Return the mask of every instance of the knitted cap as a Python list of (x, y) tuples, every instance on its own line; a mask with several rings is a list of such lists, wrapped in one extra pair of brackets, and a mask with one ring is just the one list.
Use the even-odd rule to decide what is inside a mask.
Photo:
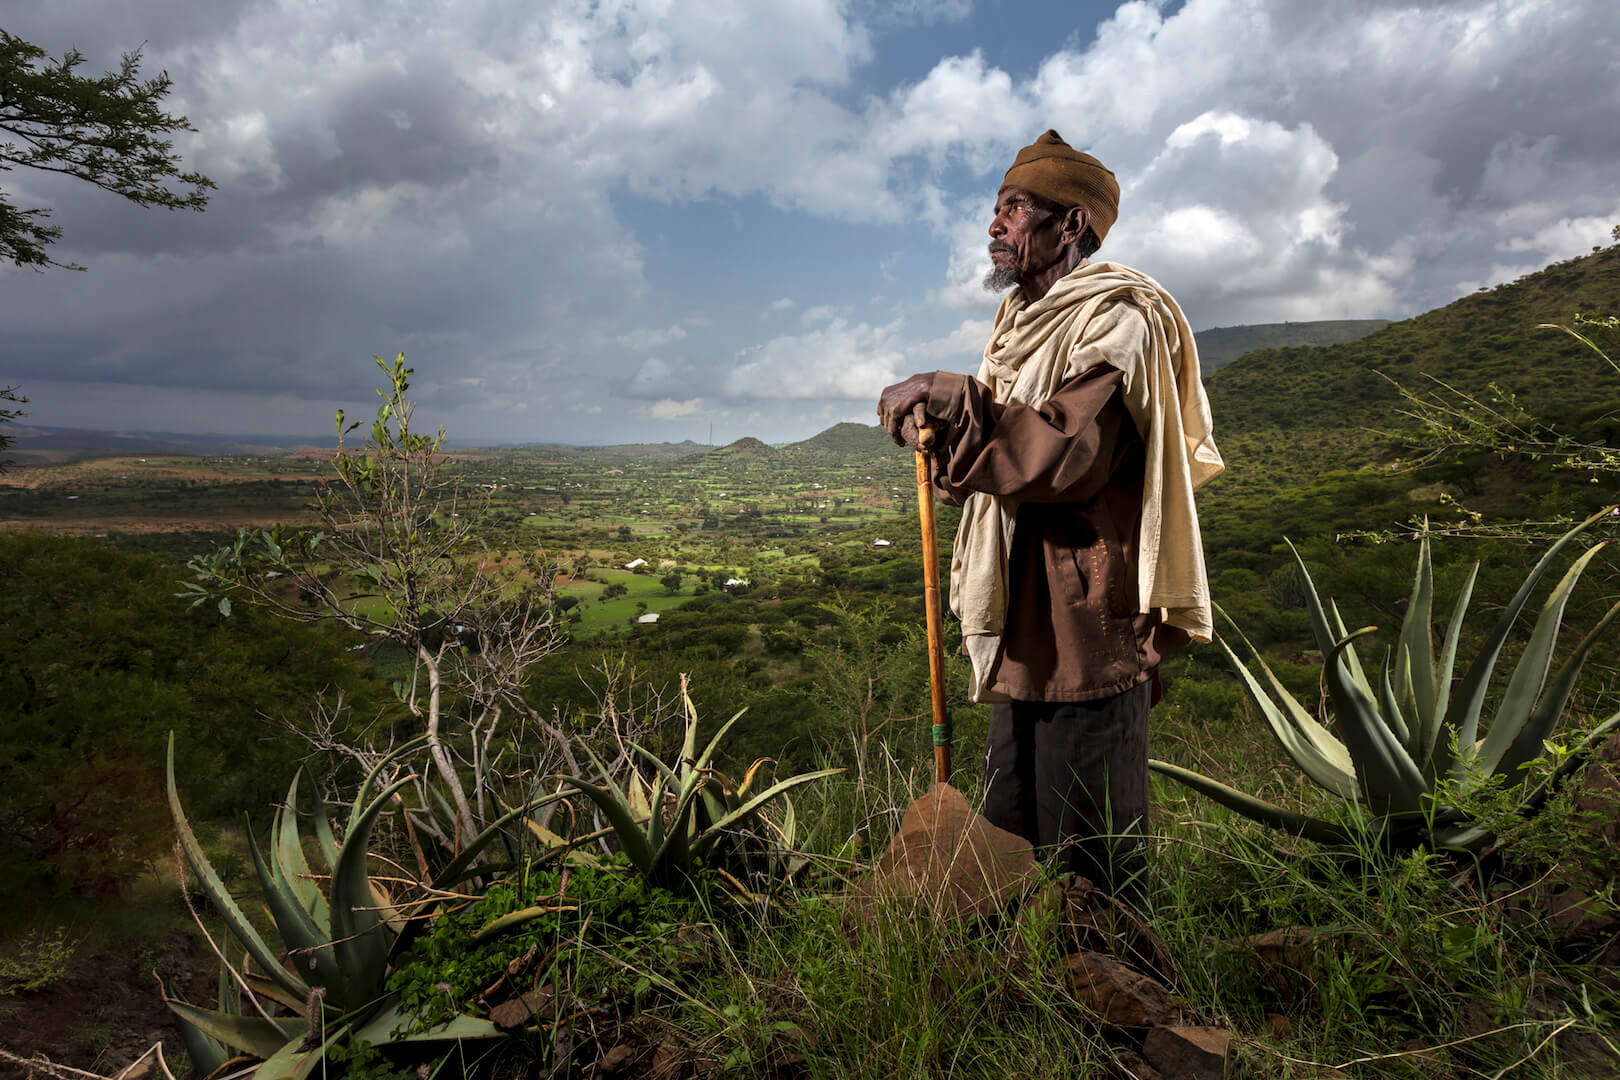
[(1081, 206), (1090, 212), (1090, 225), (1101, 242), (1118, 217), (1119, 187), (1114, 174), (1090, 154), (1073, 149), (1053, 130), (1048, 130), (1032, 144), (1021, 149), (1004, 177), (1002, 187), (1016, 186), (1067, 207)]

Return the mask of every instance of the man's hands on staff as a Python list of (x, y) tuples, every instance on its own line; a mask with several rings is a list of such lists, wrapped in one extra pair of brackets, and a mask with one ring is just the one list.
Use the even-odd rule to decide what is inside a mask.
[(884, 388), (877, 407), (880, 422), (896, 443), (919, 451), (918, 438), (919, 428), (928, 426), (926, 406), (932, 392), (934, 374), (920, 373)]

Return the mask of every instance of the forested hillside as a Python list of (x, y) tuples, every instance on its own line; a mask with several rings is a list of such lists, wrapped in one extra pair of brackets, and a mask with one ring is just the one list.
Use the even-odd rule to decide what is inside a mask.
[(1254, 324), (1210, 328), (1195, 332), (1201, 369), (1206, 375), (1220, 369), (1250, 351), (1277, 347), (1311, 345), (1333, 345), (1356, 341), (1389, 325), (1389, 319), (1362, 319)]

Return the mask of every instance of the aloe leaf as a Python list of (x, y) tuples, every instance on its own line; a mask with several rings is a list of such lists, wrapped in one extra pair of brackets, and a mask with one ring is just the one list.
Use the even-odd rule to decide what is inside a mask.
[(1326, 678), (1341, 736), (1355, 763), (1359, 783), (1369, 805), (1380, 812), (1417, 811), (1428, 787), (1413, 762), (1380, 717), (1376, 706), (1364, 690), (1349, 679), (1339, 656), (1353, 639), (1375, 631), (1376, 627), (1368, 627), (1357, 631), (1336, 645), (1326, 660)]
[(366, 804), (363, 794), (355, 800), (362, 808), (344, 838), (332, 876), (330, 904), (333, 942), (337, 963), (344, 976), (340, 1006), (345, 1012), (364, 1008), (380, 997), (386, 973), (390, 941), (372, 890), (366, 863), (370, 830), (389, 798), (415, 778), (408, 776), (395, 781)]
[(416, 1021), (414, 1014), (402, 1008), (397, 998), (391, 998), (380, 1011), (354, 1032), (354, 1038), (379, 1046), (395, 1043), (501, 1038), (507, 1034), (487, 1020), (460, 1014), (446, 1022), (419, 1032), (406, 1030), (395, 1036), (394, 1031), (402, 1028), (409, 1029)]
[[(459, 876), (472, 865), (478, 854), (510, 823), (540, 807), (559, 800), (564, 796), (565, 792), (559, 791), (538, 798), (509, 810), (490, 824), (466, 845), (459, 854), (442, 868), (435, 878), (435, 884), (444, 887), (449, 887), (445, 882), (458, 880)], [(539, 827), (525, 817), (532, 829)]]
[(1562, 717), (1585, 660), (1598, 640), (1620, 616), (1620, 603), (1616, 603), (1583, 639), (1567, 659), (1547, 691), (1520, 732), (1495, 765), (1495, 771), (1513, 781), (1514, 775), (1523, 765), (1541, 754), (1544, 742), (1551, 734)]
[(248, 839), (252, 860), (261, 882), (263, 897), (275, 922), (278, 933), (292, 954), (288, 963), (302, 971), (312, 972), (314, 983), (331, 988), (340, 986), (342, 977), (332, 951), (331, 935), (316, 924), (283, 877), (269, 867), (249, 827)]
[(170, 732), (167, 760), (167, 795), (180, 843), (187, 862), (203, 890), (227, 924), (233, 934), (245, 947), (252, 958), (263, 970), (298, 998), (306, 997), (310, 988), (308, 984), (284, 968), (243, 913), (214, 870), (183, 813), (177, 791), (174, 770), (174, 734)]
[[(1273, 692), (1275, 701), (1280, 703), (1298, 731), (1327, 761), (1334, 770), (1350, 780), (1353, 788), (1353, 763), (1343, 743), (1309, 713), (1288, 690), (1267, 663), (1263, 655), (1234, 623), (1234, 628), (1259, 666)], [(1227, 649), (1229, 658), (1235, 663), (1237, 658)], [(1347, 637), (1348, 633), (1341, 633), (1340, 638)]]
[[(648, 801), (649, 812), (647, 820), (646, 834), (648, 844), (656, 853), (663, 844), (665, 827), (663, 809), (668, 781), (665, 775), (660, 774), (654, 782)], [(680, 825), (677, 817), (676, 826)]]
[(692, 857), (701, 857), (720, 837), (724, 831), (738, 822), (745, 820), (776, 797), (797, 786), (843, 772), (843, 768), (830, 768), (797, 775), (778, 782), (749, 800), (712, 825), (692, 842)]
[(477, 931), (473, 936), (470, 943), (472, 947), (478, 947), (497, 937), (545, 915), (577, 910), (578, 905), (535, 905), (512, 912), (496, 918)]
[(253, 1074), (253, 1080), (303, 1080), (311, 1075), (318, 1065), (323, 1065), (330, 1048), (348, 1036), (349, 1025), (337, 1025), (318, 1047), (305, 1051), (305, 1039), (295, 1039), (267, 1059)]
[(734, 789), (736, 796), (745, 797), (756, 776), (764, 765), (769, 764), (776, 765), (775, 759), (761, 757), (755, 760), (746, 771), (742, 780)]
[(274, 846), (271, 851), (272, 868), (284, 879), (297, 897), (301, 906), (318, 925), (329, 922), (329, 911), (325, 898), (316, 884), (304, 852), (297, 825), (298, 794), (303, 774), (302, 768), (296, 770), (283, 807), (278, 809), (272, 828)]
[(1150, 769), (1175, 780), (1235, 812), (1274, 829), (1327, 845), (1348, 845), (1354, 842), (1354, 836), (1342, 826), (1316, 818), (1290, 811), (1259, 799), (1193, 771), (1156, 759), (1150, 759), (1148, 763)]
[[(631, 741), (629, 745), (631, 749), (653, 766), (655, 772), (665, 778), (671, 787), (678, 787), (681, 781), (677, 773), (666, 764), (657, 756), (638, 743)], [(632, 778), (645, 788), (645, 782), (632, 767)]]
[(1336, 639), (1328, 622), (1318, 591), (1302, 557), (1291, 541), (1284, 538), (1301, 572), (1304, 585), (1307, 612), (1318, 649), (1324, 657), (1331, 651)]
[(322, 856), (329, 872), (336, 865), (339, 849), (333, 833), (325, 802), (321, 795), (319, 785), (312, 776), (311, 781), (313, 799), (312, 808), (312, 829)]
[[(263, 997), (275, 1002), (294, 1013), (301, 1013), (307, 1007), (308, 999), (295, 997), (283, 987), (271, 980), (252, 971), (241, 973), (242, 980), (246, 983), (248, 989), (256, 996)], [(231, 985), (236, 992), (235, 1004), (227, 1004), (227, 1008), (232, 1008), (240, 1012), (240, 1003), (241, 989), (233, 980)]]
[[(1482, 773), (1501, 772), (1499, 766), (1510, 747), (1517, 744), (1532, 716), (1536, 701), (1542, 694), (1567, 602), (1582, 573), (1604, 546), (1598, 543), (1572, 564), (1545, 602), (1523, 653), (1510, 678), (1490, 727), (1474, 759), (1474, 765)], [(1538, 751), (1546, 733), (1540, 733), (1528, 744)], [(1514, 768), (1528, 757), (1514, 763)]]
[(346, 833), (353, 830), (359, 819), (368, 807), (364, 800), (364, 796), (375, 784), (380, 787), (379, 778), (386, 767), (400, 757), (426, 742), (428, 736), (422, 735), (411, 739), (394, 748), (380, 758), (368, 772), (359, 788), (359, 794), (351, 806)]
[[(701, 755), (694, 762), (694, 769), (703, 770), (708, 768), (724, 735), (734, 726), (747, 711), (746, 707), (737, 712), (718, 729)], [(695, 717), (692, 732), (695, 736)]]
[(1389, 730), (1404, 747), (1410, 745), (1410, 729), (1402, 712), (1391, 678), (1391, 653), (1386, 649), (1378, 691), (1378, 702), (1381, 710), (1380, 714)]
[[(1489, 635), (1483, 647), (1471, 665), (1448, 709), (1446, 721), (1457, 733), (1457, 742), (1460, 752), (1472, 754), (1477, 737), (1478, 724), (1489, 684), (1498, 657), (1532, 591), (1560, 553), (1580, 532), (1609, 512), (1605, 509), (1590, 517), (1570, 530), (1552, 544), (1526, 578)], [(1452, 765), (1452, 775), (1456, 776), (1466, 767), (1460, 760)]]
[[(1374, 690), (1371, 682), (1367, 676), (1356, 649), (1353, 644), (1345, 648), (1342, 655), (1352, 682), (1370, 698), (1374, 696)], [(1328, 648), (1321, 651), (1325, 659), (1333, 650), (1333, 645), (1351, 637), (1335, 601), (1330, 599), (1329, 608), (1333, 621), (1332, 625), (1336, 636), (1332, 639)]]
[[(1309, 734), (1301, 734), (1285, 717), (1249, 670), (1239, 659), (1223, 638), (1217, 637), (1216, 642), (1222, 648), (1256, 706), (1285, 750), (1313, 782), (1341, 797), (1353, 800), (1357, 797), (1355, 779), (1348, 753), (1336, 739), (1332, 740), (1343, 754), (1343, 765), (1337, 765), (1321, 752)], [(1283, 691), (1284, 702), (1299, 706)], [(1332, 739), (1331, 735), (1316, 725), (1324, 737)], [(1273, 686), (1280, 689), (1280, 683)]]
[(1451, 749), (1448, 741), (1442, 741), (1439, 737), (1448, 715), (1456, 652), (1467, 610), (1479, 569), (1477, 561), (1471, 567), (1461, 588), (1445, 633), (1441, 654), (1436, 670), (1437, 693), (1435, 707), (1425, 731), (1425, 741), (1423, 749), (1425, 777), (1432, 783), (1451, 769)]
[[(186, 1051), (198, 1074), (205, 1076), (220, 1068), (232, 1057), (231, 1050), (190, 1021), (187, 1016), (175, 1011), (176, 1022)], [(164, 1002), (172, 1007), (174, 1003), (164, 993)]]
[(265, 1059), (270, 1058), (285, 1046), (290, 1038), (296, 1042), (307, 1029), (303, 1018), (294, 1016), (273, 1020), (205, 1009), (172, 999), (166, 999), (166, 1005), (180, 1018), (219, 1043)]
[[(625, 817), (633, 820), (635, 816), (633, 802), (611, 775), (606, 765), (590, 746), (582, 740), (579, 744), (582, 751), (591, 762), (602, 782), (601, 788), (624, 812)], [(581, 790), (593, 786), (579, 778), (563, 777), (563, 781), (572, 783)], [(633, 829), (639, 836), (643, 828), (638, 824)], [(621, 829), (620, 825), (615, 821), (615, 829)], [(632, 775), (639, 779), (639, 775), (632, 770)]]
[(617, 797), (615, 791), (594, 785), (577, 777), (564, 777), (564, 782), (569, 784), (592, 801), (609, 821), (620, 841), (621, 848), (634, 866), (644, 875), (650, 875), (653, 868), (654, 851), (648, 845), (642, 822), (635, 817), (621, 797)]
[(1421, 541), (1413, 586), (1397, 639), (1398, 657), (1397, 668), (1403, 697), (1410, 698), (1410, 731), (1408, 746), (1413, 756), (1421, 760), (1426, 752), (1426, 729), (1432, 722), (1437, 692), (1435, 679), (1432, 625), (1432, 606), (1434, 583), (1429, 539), (1425, 533)]

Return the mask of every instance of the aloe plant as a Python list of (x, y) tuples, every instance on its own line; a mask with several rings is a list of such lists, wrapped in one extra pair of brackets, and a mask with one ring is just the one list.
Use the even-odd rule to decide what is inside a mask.
[[(721, 740), (742, 715), (741, 711), (724, 724), (700, 754), (696, 749), (698, 718), (683, 679), (682, 696), (687, 716), (683, 744), (674, 767), (633, 741), (629, 748), (652, 769), (651, 781), (632, 764), (622, 786), (590, 746), (581, 741), (581, 747), (597, 771), (600, 784), (578, 777), (564, 777), (565, 782), (589, 798), (607, 819), (632, 866), (656, 886), (677, 887), (692, 877), (700, 861), (726, 851), (725, 841), (749, 832), (775, 838), (765, 845), (783, 853), (792, 845), (795, 816), (785, 794), (795, 787), (842, 772), (841, 768), (818, 770), (783, 779), (756, 793), (751, 790), (764, 762), (755, 762), (740, 784), (733, 784), (710, 766)], [(784, 808), (781, 821), (769, 821), (762, 812), (778, 801)]]
[[(295, 775), (272, 821), (268, 854), (249, 836), (252, 856), (264, 902), (288, 951), (282, 961), (242, 911), (216, 873), (181, 808), (175, 781), (173, 736), (168, 753), (168, 796), (184, 861), (246, 955), (241, 965), (222, 968), (218, 1009), (206, 1009), (164, 996), (176, 1015), (192, 1062), (206, 1075), (238, 1053), (262, 1059), (254, 1075), (260, 1080), (308, 1076), (336, 1042), (359, 1039), (378, 1047), (393, 1043), (498, 1038), (502, 1032), (485, 1020), (463, 1015), (428, 1030), (395, 1036), (394, 1031), (411, 1027), (412, 1019), (385, 989), (393, 946), (405, 924), (383, 889), (367, 871), (368, 840), (379, 813), (413, 776), (395, 780), (367, 799), (389, 759), (377, 763), (351, 808), (341, 844), (337, 839), (317, 792), (311, 821), (315, 843), (329, 869), (329, 888), (323, 894), (308, 862), (296, 819), (301, 773)], [(441, 888), (461, 879), (503, 827), (535, 808), (531, 802), (510, 811), (473, 840), (435, 876)]]
[[(1604, 545), (1594, 545), (1575, 560), (1544, 602), (1527, 643), (1504, 688), (1495, 713), (1481, 738), (1482, 714), (1503, 648), (1536, 586), (1579, 533), (1610, 511), (1604, 510), (1559, 537), (1530, 572), (1455, 686), (1453, 677), (1458, 644), (1478, 568), (1475, 563), (1462, 586), (1436, 656), (1431, 634), (1434, 581), (1427, 536), (1422, 540), (1410, 598), (1397, 639), (1374, 679), (1358, 655), (1354, 642), (1376, 631), (1376, 626), (1349, 632), (1334, 602), (1324, 607), (1298, 550), (1293, 552), (1304, 579), (1307, 609), (1323, 662), (1333, 715), (1331, 731), (1293, 697), (1245, 637), (1260, 677), (1244, 664), (1224, 639), (1218, 640), (1250, 698), (1290, 757), (1316, 785), (1363, 808), (1365, 825), (1388, 847), (1481, 851), (1495, 839), (1488, 829), (1445, 800), (1448, 792), (1467, 793), (1488, 782), (1520, 787), (1520, 813), (1534, 815), (1602, 737), (1620, 726), (1620, 711), (1590, 730), (1549, 774), (1532, 786), (1523, 767), (1536, 758), (1562, 718), (1585, 659), (1620, 613), (1620, 602), (1611, 607), (1547, 681), (1565, 607), (1582, 574)], [(1150, 767), (1259, 822), (1324, 843), (1351, 844), (1362, 830), (1281, 808), (1190, 770), (1155, 759)]]

